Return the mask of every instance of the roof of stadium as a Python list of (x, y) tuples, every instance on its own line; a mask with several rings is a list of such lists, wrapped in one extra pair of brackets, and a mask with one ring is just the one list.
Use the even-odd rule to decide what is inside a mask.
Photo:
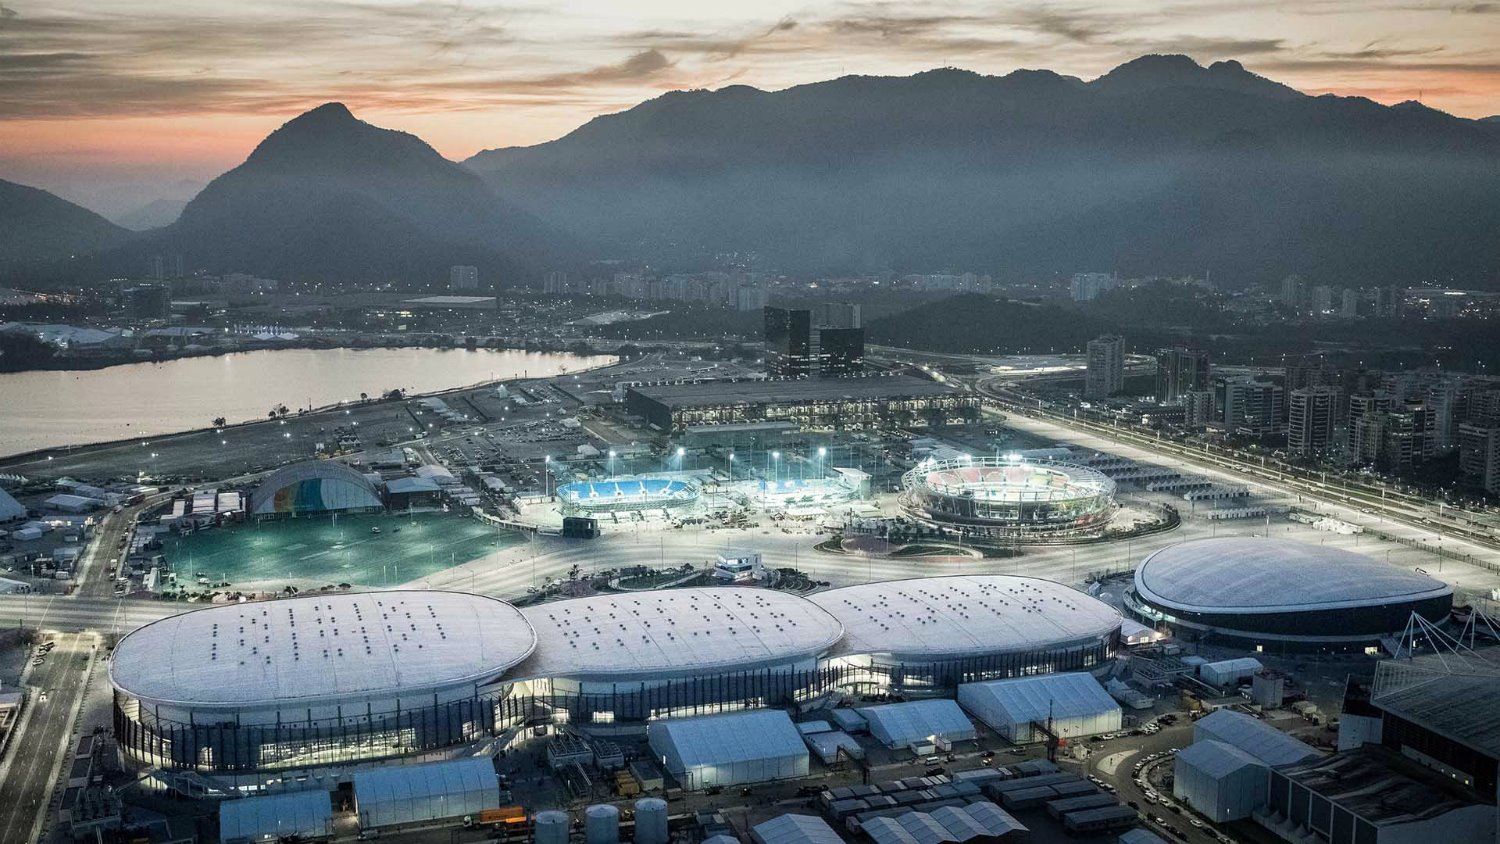
[(762, 402), (793, 402), (820, 399), (832, 400), (868, 398), (937, 396), (956, 393), (950, 386), (911, 376), (898, 375), (855, 378), (818, 379), (745, 380), (737, 381), (722, 380), (680, 384), (643, 385), (630, 388), (633, 392), (667, 405), (690, 406), (757, 403)]
[(1149, 602), (1182, 611), (1208, 613), (1265, 613), (1343, 609), (1435, 598), (1452, 594), (1452, 587), (1425, 575), (1388, 565), (1360, 553), (1287, 540), (1233, 537), (1193, 540), (1161, 549), (1148, 556), (1135, 573), (1135, 590)]
[(529, 656), (536, 645), (536, 635), (516, 607), (499, 600), (462, 593), (426, 591), (389, 591), (366, 593), (339, 593), (215, 607), (169, 617), (135, 630), (118, 643), (109, 666), (111, 683), (133, 696), (154, 702), (243, 708), (287, 702), (304, 703), (439, 688), (490, 679)]
[(606, 502), (617, 499), (688, 496), (695, 492), (694, 486), (685, 481), (676, 479), (643, 477), (637, 478), (570, 482), (558, 488), (557, 493), (560, 497), (570, 501), (597, 501)]
[(1121, 625), (1121, 615), (1107, 604), (1061, 584), (1035, 578), (999, 575), (963, 575), (899, 580), (838, 588), (808, 596), (842, 623), (845, 635), (837, 650), (842, 654), (887, 653), (906, 658), (952, 658), (972, 655), (1037, 650), (1104, 636)]
[(292, 464), (281, 468), (267, 475), (252, 493), (250, 512), (262, 514), (269, 498), (273, 499), (278, 491), (312, 479), (328, 480), (351, 485), (355, 488), (347, 506), (363, 508), (381, 506), (379, 491), (368, 478), (346, 465), (333, 460), (312, 460)]
[(843, 631), (838, 621), (818, 606), (795, 595), (769, 590), (726, 587), (675, 589), (571, 599), (521, 609), (536, 631), (539, 643), (535, 654), (512, 673), (516, 679), (549, 677), (649, 679), (671, 673), (688, 674), (727, 669), (749, 669), (819, 656), (839, 640)]

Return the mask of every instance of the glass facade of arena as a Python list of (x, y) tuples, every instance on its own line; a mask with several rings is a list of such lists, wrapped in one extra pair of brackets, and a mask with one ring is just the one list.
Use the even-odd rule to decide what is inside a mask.
[(1118, 646), (1118, 633), (1048, 650), (912, 663), (888, 657), (835, 658), (805, 669), (772, 668), (767, 670), (665, 680), (646, 687), (640, 682), (618, 684), (600, 692), (597, 683), (540, 680), (484, 691), (463, 699), (391, 711), (341, 711), (338, 718), (298, 722), (288, 709), (279, 724), (240, 725), (231, 715), (218, 722), (187, 723), (158, 719), (140, 702), (116, 691), (114, 701), (115, 735), (127, 757), (138, 765), (209, 772), (269, 771), (374, 761), (464, 745), (520, 726), (565, 720), (581, 723), (672, 717), (786, 705), (809, 700), (836, 689), (886, 690), (893, 687), (955, 689), (960, 683), (1092, 668), (1112, 657)]

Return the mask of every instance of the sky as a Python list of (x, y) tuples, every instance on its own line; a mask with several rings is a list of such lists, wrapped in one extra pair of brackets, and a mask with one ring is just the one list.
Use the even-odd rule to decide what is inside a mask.
[(159, 198), (186, 199), (207, 180), (242, 161), (259, 139), (300, 112), (332, 99), (344, 102), (363, 120), (416, 133), (455, 161), (487, 148), (538, 143), (563, 135), (597, 115), (619, 111), (669, 90), (747, 84), (770, 90), (852, 74), (903, 75), (946, 65), (996, 75), (1022, 68), (1046, 68), (1089, 80), (1143, 53), (1186, 53), (1204, 64), (1226, 58), (1309, 93), (1357, 95), (1388, 103), (1414, 99), (1461, 116), (1500, 114), (1500, 1), (1361, 0), (1219, 0), (1054, 2), (697, 0), (0, 0), (0, 177), (42, 187), (111, 215)]

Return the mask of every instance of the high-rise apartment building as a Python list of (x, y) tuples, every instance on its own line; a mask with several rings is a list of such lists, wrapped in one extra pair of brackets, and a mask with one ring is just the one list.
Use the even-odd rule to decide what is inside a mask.
[(1210, 361), (1208, 351), (1178, 347), (1158, 350), (1155, 397), (1159, 403), (1180, 404), (1185, 393), (1192, 391), (1202, 391), (1210, 389)]
[(1460, 423), (1458, 429), (1459, 469), (1465, 479), (1492, 494), (1500, 494), (1500, 417)]
[(1298, 456), (1308, 456), (1325, 451), (1333, 445), (1339, 406), (1339, 391), (1336, 387), (1314, 386), (1292, 390), (1289, 395), (1288, 410), (1288, 452)]
[(1257, 381), (1247, 375), (1215, 379), (1214, 392), (1217, 417), (1226, 431), (1255, 435), (1262, 435), (1283, 430), (1285, 415), (1285, 392), (1281, 385)]
[(1118, 286), (1118, 280), (1113, 274), (1092, 272), (1090, 273), (1078, 273), (1073, 276), (1070, 282), (1070, 294), (1073, 301), (1078, 302), (1092, 301), (1104, 292), (1114, 289)]
[(1088, 398), (1103, 398), (1122, 392), (1124, 385), (1124, 353), (1123, 338), (1118, 335), (1104, 335), (1088, 342), (1086, 349), (1086, 366), (1084, 395)]

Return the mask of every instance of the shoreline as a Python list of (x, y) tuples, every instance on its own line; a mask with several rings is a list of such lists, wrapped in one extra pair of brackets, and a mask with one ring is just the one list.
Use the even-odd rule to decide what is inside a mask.
[[(78, 451), (115, 448), (148, 440), (167, 441), (177, 438), (201, 434), (210, 430), (236, 430), (264, 424), (273, 424), (279, 420), (268, 418), (257, 418), (237, 421), (229, 420), (222, 426), (207, 425), (154, 434), (148, 433), (133, 437), (83, 443), (61, 444), (0, 456), (0, 468), (13, 463), (31, 462), (59, 452), (73, 453)], [(429, 397), (439, 397), (486, 387), (531, 379), (511, 378), (480, 381), (431, 391), (406, 393), (399, 399), (344, 400), (299, 411), (288, 415), (297, 418), (313, 416), (353, 406), (364, 406)], [(611, 354), (601, 354), (600, 357), (614, 358), (612, 362), (581, 368), (575, 372), (594, 372), (620, 365), (620, 358)], [(543, 354), (570, 354), (566, 352), (531, 350)], [(498, 352), (526, 350), (509, 348), (488, 350)], [(394, 348), (428, 348), (424, 347), (389, 347)], [(453, 351), (466, 351), (454, 347)], [(372, 349), (388, 347), (366, 347)]]
[[(575, 349), (561, 347), (497, 344), (480, 344), (471, 349), (465, 345), (443, 345), (419, 342), (374, 342), (364, 343), (317, 338), (303, 340), (256, 344), (238, 348), (207, 348), (178, 352), (165, 356), (142, 356), (133, 355), (53, 358), (48, 366), (27, 366), (15, 369), (0, 369), (0, 375), (54, 372), (89, 372), (136, 365), (155, 365), (190, 359), (219, 357), (268, 351), (297, 350), (323, 351), (344, 350), (356, 351), (379, 350), (428, 349), (436, 351), (515, 351), (531, 353), (556, 353), (582, 355)], [(615, 350), (599, 351), (586, 341), (579, 341), (590, 348), (589, 355), (615, 355)], [(629, 342), (622, 340), (615, 348)]]

